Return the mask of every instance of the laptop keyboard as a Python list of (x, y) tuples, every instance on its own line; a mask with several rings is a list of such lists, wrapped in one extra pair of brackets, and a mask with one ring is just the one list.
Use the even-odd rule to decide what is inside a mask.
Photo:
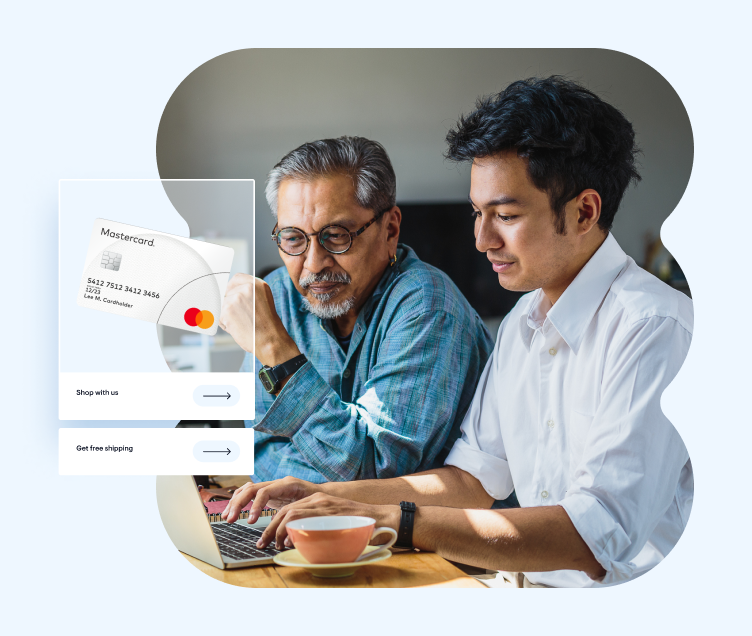
[(226, 524), (210, 524), (216, 538), (221, 554), (239, 560), (243, 560), (259, 558), (272, 558), (281, 551), (269, 547), (262, 549), (256, 548), (256, 544), (263, 531), (259, 529), (250, 527), (246, 524)]

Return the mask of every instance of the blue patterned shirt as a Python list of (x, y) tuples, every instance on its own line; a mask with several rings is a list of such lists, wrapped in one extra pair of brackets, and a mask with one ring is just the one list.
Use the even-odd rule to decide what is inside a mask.
[(347, 352), (339, 344), (328, 321), (319, 319), (304, 309), (301, 298), (284, 267), (267, 276), (279, 317), (308, 362), (293, 375), (275, 399), (263, 389), (257, 374), (261, 364), (248, 353), (240, 370), (250, 372), (252, 361), (256, 375), (256, 421), (246, 421), (246, 426), (255, 428), (255, 478), (264, 481), (292, 476), (314, 482), (396, 477), (440, 466), (459, 433), (459, 427), (472, 400), (479, 379), (494, 343), (483, 322), (451, 280), (441, 271), (419, 260), (413, 249), (400, 244), (395, 267), (387, 267), (378, 285), (359, 313)]

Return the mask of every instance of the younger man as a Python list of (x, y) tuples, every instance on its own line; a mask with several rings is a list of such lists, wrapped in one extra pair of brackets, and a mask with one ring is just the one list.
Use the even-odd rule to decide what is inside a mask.
[[(494, 353), (485, 368), (458, 439), (442, 468), (396, 479), (318, 486), (290, 478), (238, 490), (223, 515), (234, 522), (242, 505), (255, 498), (251, 522), (265, 503), (284, 504), (260, 542), (285, 541), (287, 521), (301, 517), (338, 514), (369, 516), (400, 531), (400, 545), (434, 551), (454, 561), (518, 573), (524, 586), (597, 586), (629, 581), (653, 567), (675, 546), (687, 522), (693, 495), (693, 474), (686, 447), (659, 407), (661, 395), (681, 367), (691, 342), (692, 302), (637, 266), (620, 248), (609, 231), (625, 189), (638, 175), (633, 161), (636, 151), (632, 126), (619, 111), (576, 83), (556, 77), (515, 82), (492, 99), (485, 99), (448, 134), (449, 159), (472, 161), (470, 200), (476, 212), (475, 246), (486, 254), (503, 288), (533, 292), (523, 297), (501, 325)], [(487, 510), (495, 499), (505, 499), (515, 488), (521, 509)]]

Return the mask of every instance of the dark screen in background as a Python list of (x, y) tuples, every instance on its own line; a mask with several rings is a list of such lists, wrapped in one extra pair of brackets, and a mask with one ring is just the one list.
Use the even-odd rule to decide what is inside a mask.
[(440, 269), (448, 275), (482, 318), (501, 318), (509, 312), (523, 294), (505, 290), (499, 285), (497, 276), (485, 254), (476, 250), (473, 231), (472, 207), (466, 202), (458, 203), (398, 204), (403, 214), (399, 240), (415, 250), (420, 259)]

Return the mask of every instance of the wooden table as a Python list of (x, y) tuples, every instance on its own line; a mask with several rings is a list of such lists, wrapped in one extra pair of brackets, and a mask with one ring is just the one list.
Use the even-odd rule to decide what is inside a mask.
[(486, 588), (483, 584), (469, 576), (435, 553), (406, 551), (408, 552), (394, 552), (392, 557), (382, 562), (361, 567), (352, 576), (338, 579), (330, 579), (314, 577), (304, 569), (272, 565), (222, 570), (187, 555), (182, 554), (192, 565), (213, 578), (222, 582), (242, 587), (255, 588), (395, 588), (421, 587)]

